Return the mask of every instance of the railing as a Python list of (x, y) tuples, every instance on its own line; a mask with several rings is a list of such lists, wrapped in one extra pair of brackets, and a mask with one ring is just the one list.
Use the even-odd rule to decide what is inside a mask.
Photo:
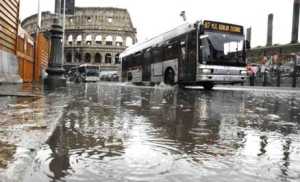
[(41, 81), (41, 79), (43, 76), (43, 75), (48, 67), (48, 61), (50, 57), (50, 41), (45, 37), (43, 33), (39, 33), (37, 37), (36, 46), (36, 54), (35, 65), (35, 69), (34, 80), (37, 81)]
[(19, 74), (23, 80), (23, 82), (32, 82), (33, 80), (33, 75), (34, 55), (34, 45), (32, 39), (24, 34), (20, 32), (17, 38), (17, 46), (16, 53), (19, 63)]
[(261, 69), (261, 65), (260, 68), (259, 66), (257, 72), (249, 72), (249, 79), (247, 84), (251, 86), (261, 86), (282, 87), (300, 87), (300, 65), (298, 65), (294, 64), (289, 66), (283, 65), (274, 65)]
[(24, 82), (27, 82), (40, 81), (44, 73), (48, 66), (48, 60), (50, 56), (50, 44), (48, 39), (46, 39), (42, 32), (37, 35), (35, 42), (23, 29), (20, 28), (18, 37), (17, 42), (17, 55), (19, 62), (19, 73)]

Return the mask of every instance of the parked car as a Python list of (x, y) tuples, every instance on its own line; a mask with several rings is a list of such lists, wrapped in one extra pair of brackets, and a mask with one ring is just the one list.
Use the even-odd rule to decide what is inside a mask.
[(103, 81), (119, 81), (119, 75), (117, 71), (101, 71), (100, 74), (100, 80)]
[(99, 66), (95, 65), (88, 64), (84, 64), (77, 67), (71, 68), (68, 72), (68, 74), (67, 74), (70, 81), (81, 82), (95, 82), (99, 81)]

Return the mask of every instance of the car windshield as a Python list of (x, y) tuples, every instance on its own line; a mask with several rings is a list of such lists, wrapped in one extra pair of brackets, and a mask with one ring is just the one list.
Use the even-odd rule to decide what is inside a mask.
[(79, 69), (79, 72), (82, 74), (86, 74), (86, 76), (99, 76), (99, 72), (98, 67), (88, 66), (84, 67), (80, 67)]
[(220, 33), (210, 32), (206, 32), (205, 34), (205, 38), (202, 39), (202, 47), (201, 45), (202, 53), (202, 60), (207, 64), (235, 66), (244, 66), (245, 64), (243, 51), (244, 47), (244, 37), (242, 36), (230, 34)]
[(99, 70), (95, 68), (92, 68), (88, 67), (87, 70), (87, 76), (99, 76)]

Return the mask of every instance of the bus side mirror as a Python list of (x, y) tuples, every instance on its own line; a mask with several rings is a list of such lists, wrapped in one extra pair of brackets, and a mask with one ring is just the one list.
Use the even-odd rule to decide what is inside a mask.
[(199, 34), (204, 34), (204, 26), (201, 24), (199, 28)]
[(205, 39), (209, 37), (208, 35), (202, 35), (201, 34), (200, 39)]

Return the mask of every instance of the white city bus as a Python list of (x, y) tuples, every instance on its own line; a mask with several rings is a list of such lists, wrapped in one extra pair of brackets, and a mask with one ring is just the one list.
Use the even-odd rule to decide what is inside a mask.
[(211, 21), (204, 21), (191, 24), (185, 24), (144, 42), (138, 43), (128, 48), (120, 55), (122, 62), (122, 80), (128, 82), (153, 84), (163, 82), (167, 84), (192, 85), (200, 85), (207, 89), (212, 89), (215, 84), (229, 84), (242, 83), (247, 79), (246, 64), (246, 57), (244, 32), (242, 26)]
[(79, 75), (78, 80), (80, 82), (98, 82), (100, 79), (99, 72), (100, 74), (100, 67), (98, 65), (86, 64), (82, 64), (77, 68), (78, 70)]

